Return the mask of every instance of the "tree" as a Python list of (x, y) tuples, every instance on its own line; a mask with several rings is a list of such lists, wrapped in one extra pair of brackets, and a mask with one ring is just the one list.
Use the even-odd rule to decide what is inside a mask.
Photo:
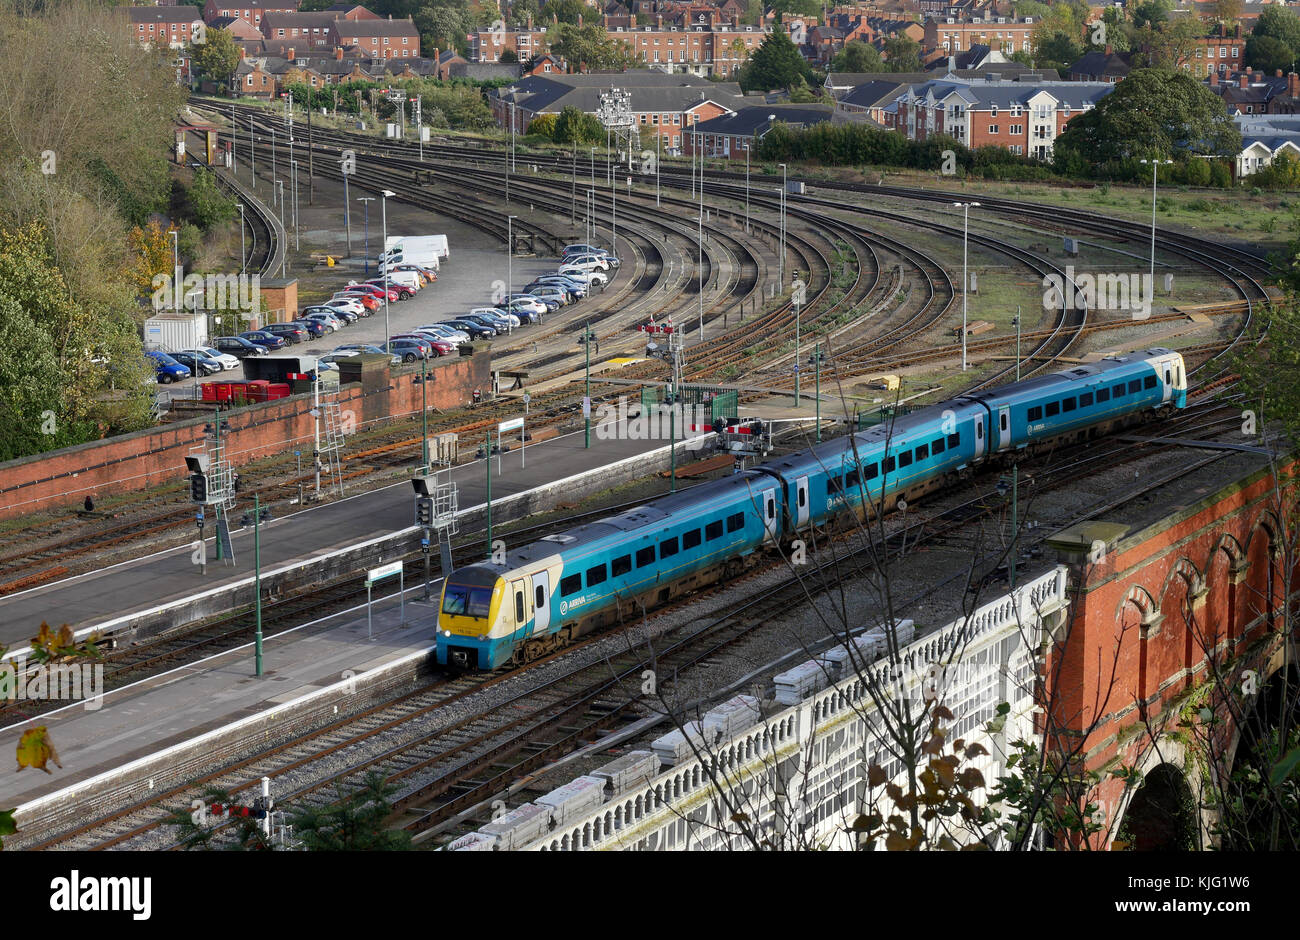
[(1136, 69), (1094, 108), (1071, 120), (1053, 148), (1059, 160), (1068, 160), (1072, 154), (1093, 165), (1143, 156), (1184, 158), (1195, 154), (1214, 155), (1238, 152), (1241, 144), (1240, 133), (1215, 94), (1186, 73), (1156, 69)]
[(562, 23), (548, 31), (549, 47), (553, 53), (565, 59), (571, 67), (584, 67), (589, 70), (608, 70), (629, 68), (636, 62), (635, 57), (626, 43), (613, 39), (606, 29), (598, 22), (589, 21), (580, 26)]
[(899, 34), (886, 40), (883, 45), (883, 54), (887, 70), (891, 72), (913, 72), (921, 70), (921, 47), (916, 41), (905, 35)]
[(526, 26), (530, 18), (536, 23), (540, 17), (539, 5), (537, 0), (518, 0), (509, 6), (509, 24), (518, 27)]
[(1243, 7), (1243, 0), (1214, 0), (1213, 7), (1216, 21), (1225, 28), (1238, 20), (1241, 15)]
[(540, 135), (553, 140), (558, 116), (554, 114), (544, 114), (539, 116), (529, 123), (526, 130), (526, 135)]
[(872, 73), (885, 71), (884, 62), (879, 51), (872, 45), (856, 40), (846, 44), (841, 52), (831, 60), (830, 71), (854, 73)]
[(819, 100), (818, 96), (808, 85), (802, 77), (790, 88), (790, 101), (793, 103), (812, 103)]
[(784, 31), (774, 30), (763, 41), (740, 70), (739, 84), (743, 91), (767, 91), (788, 88), (801, 78), (807, 81), (811, 76), (812, 70), (789, 37)]
[(559, 23), (564, 24), (577, 25), (581, 16), (585, 25), (593, 22), (593, 17), (598, 15), (596, 9), (588, 5), (581, 0), (546, 0), (543, 12), (547, 17), (554, 16)]
[(1178, 69), (1193, 58), (1199, 37), (1205, 35), (1206, 27), (1196, 18), (1182, 18), (1157, 29), (1149, 28), (1134, 30), (1139, 45), (1148, 48), (1148, 65), (1153, 68)]
[(1034, 59), (1048, 68), (1062, 69), (1078, 59), (1082, 53), (1082, 43), (1069, 32), (1059, 29), (1052, 29), (1046, 24), (1041, 28), (1034, 31)]
[(1272, 73), (1277, 69), (1290, 70), (1296, 61), (1296, 52), (1279, 39), (1266, 35), (1251, 35), (1246, 42), (1244, 52), (1244, 63), (1261, 72)]
[(414, 15), (413, 20), (421, 35), (421, 45), (428, 48), (455, 49), (462, 54), (468, 51), (466, 34), (475, 28), (477, 23), (466, 0), (436, 0), (420, 8)]
[(189, 48), (194, 66), (199, 73), (218, 83), (226, 83), (231, 79), (237, 70), (240, 59), (231, 31), (227, 29), (208, 29), (205, 42), (192, 44)]
[(606, 131), (594, 115), (584, 112), (573, 106), (566, 106), (556, 118), (554, 126), (553, 139), (556, 143), (575, 145), (605, 141)]
[(1293, 50), (1300, 50), (1300, 16), (1291, 8), (1278, 4), (1264, 6), (1256, 22), (1252, 35), (1258, 37), (1270, 37), (1277, 40)]
[(401, 830), (390, 829), (384, 824), (391, 811), (391, 797), (398, 787), (387, 783), (380, 772), (370, 771), (361, 790), (345, 795), (340, 791), (335, 802), (323, 808), (306, 807), (295, 812), (291, 819), (295, 834), (309, 851), (393, 851), (410, 850), (410, 834)]
[(498, 59), (499, 62), (505, 64), (510, 64), (517, 63), (520, 59), (514, 50), (506, 48), (501, 53)]
[(775, 0), (769, 8), (779, 15), (781, 24), (788, 22), (793, 17), (801, 16), (818, 17), (823, 11), (823, 7), (819, 0)]
[(1173, 3), (1169, 0), (1143, 0), (1133, 7), (1132, 19), (1135, 26), (1139, 28), (1151, 28), (1163, 24), (1167, 21), (1169, 12), (1173, 9)]

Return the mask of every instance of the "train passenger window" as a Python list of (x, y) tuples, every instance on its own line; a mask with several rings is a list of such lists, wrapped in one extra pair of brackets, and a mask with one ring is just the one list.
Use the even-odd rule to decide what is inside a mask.
[(1079, 406), (1082, 408), (1091, 407), (1094, 401), (1093, 394), (1090, 392), (1079, 395)]
[(625, 555), (613, 559), (611, 563), (611, 570), (612, 576), (617, 577), (628, 574), (632, 568), (632, 562), (631, 555)]
[(1077, 409), (1077, 403), (1075, 398), (1073, 396), (1065, 398), (1062, 402), (1062, 407), (1064, 412), (1071, 412)]
[(687, 549), (694, 548), (701, 544), (702, 538), (700, 530), (694, 529), (683, 534), (682, 539), (682, 548)]
[(864, 479), (869, 480), (875, 479), (879, 473), (879, 467), (877, 463), (872, 463), (865, 466), (863, 471)]
[[(845, 479), (845, 485), (846, 489), (853, 489), (858, 487), (861, 477), (860, 471), (855, 469), (846, 474)], [(874, 473), (869, 473), (867, 477), (874, 476)], [(875, 465), (873, 464), (868, 466), (874, 469)]]
[(1123, 397), (1126, 393), (1125, 384), (1121, 382), (1113, 388), (1113, 395), (1116, 399)]
[(736, 513), (728, 517), (726, 521), (727, 531), (732, 532), (738, 531), (744, 528), (744, 513)]
[(678, 553), (679, 549), (678, 537), (673, 537), (660, 542), (660, 558), (662, 559), (670, 557)]
[(525, 596), (523, 590), (518, 590), (515, 594), (515, 613), (516, 623), (524, 623), (526, 619), (525, 604)]
[(960, 431), (947, 435), (947, 443), (949, 448), (957, 448), (960, 444)]
[(1142, 388), (1142, 384), (1141, 380), (1135, 379), (1128, 382), (1128, 392), (1132, 394), (1140, 392)]
[(918, 462), (927, 459), (929, 456), (929, 444), (922, 444), (915, 449), (915, 457)]
[(1060, 411), (1060, 402), (1048, 402), (1046, 405), (1046, 417), (1053, 417), (1059, 415)]
[(1042, 406), (1034, 406), (1028, 409), (1027, 420), (1031, 422), (1042, 420), (1043, 415), (1043, 410)]
[(1099, 404), (1110, 400), (1110, 389), (1106, 387), (1101, 387), (1096, 390), (1096, 400)]
[(723, 522), (719, 520), (707, 524), (705, 527), (705, 538), (708, 540), (715, 540), (723, 535)]
[(904, 451), (898, 455), (898, 460), (899, 466), (904, 467), (910, 466), (913, 461), (913, 457), (911, 451)]
[(653, 545), (640, 549), (636, 553), (636, 563), (637, 567), (642, 567), (653, 564), (656, 558), (655, 547)]
[(828, 495), (836, 495), (840, 493), (842, 489), (842, 481), (838, 475), (830, 475), (827, 479), (827, 489)]
[(545, 607), (545, 588), (541, 585), (537, 585), (535, 591), (535, 607), (539, 609)]
[(560, 582), (560, 592), (562, 597), (566, 597), (581, 592), (582, 588), (582, 579), (581, 574), (574, 574), (563, 578)]
[(1143, 387), (1148, 390), (1155, 388), (1157, 384), (1157, 378), (1154, 376), (1146, 376), (1143, 381)]
[(895, 457), (891, 456), (886, 458), (883, 464), (883, 472), (887, 474), (895, 471), (896, 465)]
[(932, 453), (937, 456), (945, 451), (945, 442), (943, 437), (936, 439), (932, 442), (931, 447)]
[(606, 565), (602, 564), (586, 570), (586, 583), (589, 588), (604, 582), (607, 576)]

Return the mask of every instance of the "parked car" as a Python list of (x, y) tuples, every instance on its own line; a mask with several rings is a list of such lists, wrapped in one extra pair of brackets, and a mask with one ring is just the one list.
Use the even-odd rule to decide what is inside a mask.
[(241, 358), (252, 356), (264, 356), (270, 354), (266, 347), (241, 336), (228, 336), (224, 337), (218, 337), (213, 341), (217, 349), (224, 353), (233, 355)]
[[(361, 308), (359, 316), (368, 316), (382, 304), (382, 296), (366, 291), (349, 289), (336, 292), (330, 299), (320, 306), (329, 306), (331, 302), (340, 300), (349, 301), (359, 304)], [(351, 312), (357, 313), (355, 309)]]
[(514, 311), (519, 305), (538, 314), (544, 314), (558, 309), (560, 305), (555, 301), (548, 301), (535, 295), (526, 293), (509, 294), (507, 298), (508, 305), (503, 309)]
[(533, 303), (521, 300), (509, 301), (511, 302), (493, 311), (497, 314), (511, 317), (530, 324), (540, 322), (543, 314), (539, 313)]
[(602, 250), (597, 246), (586, 244), (573, 244), (564, 246), (562, 250), (561, 256), (566, 257), (570, 255), (577, 255), (595, 253)]
[(437, 279), (436, 273), (430, 269), (414, 264), (399, 264), (393, 267), (393, 272), (407, 272), (414, 273), (420, 278), (421, 286), (431, 283)]
[(495, 335), (508, 334), (512, 329), (510, 322), (495, 316), (480, 313), (476, 314), (465, 314), (458, 318), (460, 320), (475, 323), (485, 328), (491, 329)]
[(520, 315), (507, 309), (504, 305), (493, 307), (484, 307), (474, 308), (469, 311), (469, 315), (483, 315), (490, 319), (494, 318), (503, 320), (508, 323), (511, 329), (518, 327), (523, 323), (531, 321)]
[(417, 271), (401, 270), (395, 267), (385, 275), (381, 274), (367, 279), (363, 282), (382, 287), (386, 286), (391, 289), (397, 286), (407, 287), (414, 291), (418, 291), (421, 286), (421, 276)]
[(303, 313), (299, 320), (304, 321), (317, 321), (327, 328), (328, 332), (336, 332), (353, 322), (351, 318), (356, 316), (336, 308), (332, 309), (318, 309)]
[(294, 323), (271, 323), (264, 326), (263, 331), (280, 336), (292, 344), (298, 344), (309, 338), (310, 334), (306, 328)]
[(571, 256), (563, 260), (563, 267), (577, 267), (587, 271), (597, 271), (605, 272), (609, 270), (610, 265), (604, 258), (594, 254)]
[(440, 321), (445, 325), (453, 327), (469, 334), (472, 340), (487, 339), (496, 335), (496, 330), (485, 326), (479, 323), (463, 319), (452, 319), (445, 321)]
[(400, 355), (403, 362), (413, 362), (421, 358), (431, 358), (434, 354), (431, 345), (428, 341), (417, 338), (392, 338), (389, 342), (390, 347), (395, 355)]
[(378, 301), (382, 301), (385, 292), (381, 286), (353, 281), (341, 289), (338, 293), (355, 293), (368, 294), (372, 296)]
[(440, 356), (451, 354), (456, 351), (458, 345), (434, 333), (418, 330), (396, 335), (393, 339), (417, 339), (425, 341), (431, 346), (433, 354)]
[(354, 357), (362, 354), (358, 351), (354, 350), (345, 350), (333, 352), (317, 357), (318, 364), (332, 366), (336, 368), (335, 364), (341, 360)]
[[(334, 353), (353, 352), (357, 354), (365, 353), (382, 355), (386, 353), (382, 347), (371, 344), (347, 344), (335, 348)], [(401, 355), (394, 354), (390, 354), (393, 365), (401, 364), (403, 360)]]
[(469, 342), (472, 338), (464, 331), (444, 324), (436, 323), (434, 324), (424, 325), (417, 327), (417, 330), (437, 333), (452, 342), (457, 343)]
[[(405, 300), (414, 297), (418, 288), (414, 287), (407, 283), (401, 283), (390, 280), (388, 287), (390, 292), (390, 301)], [(378, 283), (382, 284), (382, 280)]]
[(589, 270), (577, 265), (564, 265), (558, 270), (559, 274), (576, 278), (580, 280), (585, 277), (589, 286), (603, 286), (608, 282), (608, 278), (602, 271), (594, 269)]
[(358, 315), (363, 315), (367, 308), (361, 298), (353, 297), (342, 297), (329, 300), (324, 306), (328, 308), (350, 311)]
[(223, 371), (223, 365), (205, 354), (192, 351), (178, 351), (170, 354), (172, 359), (184, 366), (195, 376), (205, 376), (215, 374)]
[(222, 366), (223, 370), (232, 370), (240, 367), (240, 361), (236, 356), (222, 351), (214, 347), (200, 347), (190, 350), (184, 350), (184, 352), (195, 352), (200, 353), (217, 362)]
[(298, 320), (292, 321), (292, 325), (297, 325), (306, 330), (310, 338), (318, 338), (332, 332), (335, 328), (330, 324), (324, 322), (318, 319), (306, 318), (299, 318)]
[(339, 307), (330, 307), (322, 304), (320, 305), (312, 305), (303, 309), (300, 314), (304, 317), (319, 314), (323, 314), (337, 321), (340, 327), (356, 322), (361, 317), (354, 311), (345, 310)]
[(242, 338), (248, 340), (261, 346), (269, 350), (277, 350), (282, 349), (288, 344), (285, 339), (273, 333), (262, 331), (247, 331), (238, 335)]
[(540, 286), (559, 286), (569, 294), (574, 301), (586, 296), (589, 292), (589, 285), (586, 280), (580, 281), (564, 275), (554, 274), (552, 275), (541, 275), (535, 278), (530, 284), (526, 286), (524, 290), (532, 290)]
[(166, 384), (190, 377), (192, 373), (190, 369), (165, 352), (150, 351), (145, 353), (154, 363), (156, 380), (161, 384)]
[(554, 285), (539, 284), (528, 291), (531, 296), (535, 296), (544, 302), (553, 300), (559, 307), (570, 303), (570, 295), (561, 287)]

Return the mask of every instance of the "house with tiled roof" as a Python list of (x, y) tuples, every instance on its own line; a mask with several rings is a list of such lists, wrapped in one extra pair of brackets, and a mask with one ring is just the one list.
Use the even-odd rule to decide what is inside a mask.
[(410, 18), (401, 20), (359, 20), (355, 21), (335, 20), (330, 29), (330, 41), (333, 46), (378, 59), (420, 57), (420, 40), (419, 33)]
[(338, 16), (334, 12), (324, 11), (320, 12), (295, 12), (289, 13), (269, 12), (264, 16), (260, 25), (260, 30), (265, 39), (293, 41), (298, 49), (310, 48), (324, 50), (333, 48), (330, 31)]
[(1242, 148), (1235, 158), (1236, 176), (1240, 178), (1251, 174), (1269, 165), (1278, 156), (1285, 153), (1296, 159), (1300, 159), (1300, 114), (1276, 115), (1246, 115), (1238, 114), (1235, 119), (1242, 136)]
[(826, 106), (800, 104), (746, 105), (693, 126), (685, 138), (684, 154), (699, 152), (710, 158), (744, 161), (760, 140), (779, 123), (796, 129), (811, 127), (825, 123), (872, 123), (864, 116), (849, 116), (837, 113), (834, 109)]
[(1071, 81), (1083, 81), (1117, 83), (1127, 76), (1131, 70), (1133, 54), (1128, 52), (1115, 52), (1111, 46), (1106, 46), (1104, 51), (1088, 52), (1066, 68), (1067, 78)]
[(142, 45), (147, 46), (159, 41), (166, 41), (169, 47), (179, 49), (189, 44), (195, 24), (202, 24), (195, 7), (188, 6), (156, 6), (118, 8), (126, 17), (128, 34)]

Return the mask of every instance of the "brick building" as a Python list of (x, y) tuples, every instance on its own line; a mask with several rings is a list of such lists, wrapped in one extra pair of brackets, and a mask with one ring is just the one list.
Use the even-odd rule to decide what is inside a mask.
[(298, 9), (297, 0), (281, 0), (271, 7), (236, 5), (230, 0), (207, 0), (202, 11), (202, 19), (209, 24), (219, 17), (229, 17), (241, 19), (259, 27), (265, 14), (273, 12), (278, 13), (295, 13)]
[(129, 33), (142, 45), (148, 45), (165, 38), (171, 48), (180, 48), (190, 43), (192, 25), (199, 21), (198, 11), (192, 6), (163, 6), (159, 7), (126, 7)]
[(929, 18), (925, 23), (922, 46), (925, 53), (942, 52), (946, 54), (960, 52), (978, 43), (1009, 56), (1013, 53), (1032, 50), (1034, 22), (1032, 17), (1019, 18), (990, 16), (980, 20), (965, 20), (950, 16), (943, 18)]
[(695, 154), (697, 142), (701, 153), (710, 158), (744, 161), (748, 152), (779, 122), (794, 128), (805, 128), (824, 123), (844, 120), (831, 107), (804, 105), (770, 105), (764, 104), (745, 107), (704, 121), (692, 127), (685, 136), (683, 153)]
[(410, 18), (402, 20), (335, 20), (330, 29), (329, 38), (332, 47), (341, 47), (351, 52), (379, 59), (420, 57), (420, 40), (419, 33)]
[(330, 29), (338, 18), (337, 14), (328, 11), (303, 13), (299, 12), (286, 13), (273, 11), (265, 14), (260, 24), (260, 31), (267, 40), (292, 40), (298, 48), (304, 49), (327, 50), (332, 48)]

